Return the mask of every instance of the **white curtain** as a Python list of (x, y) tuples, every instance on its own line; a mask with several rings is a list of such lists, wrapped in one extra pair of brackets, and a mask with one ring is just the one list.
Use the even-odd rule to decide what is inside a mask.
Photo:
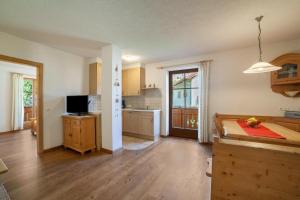
[(206, 143), (210, 142), (209, 126), (208, 121), (208, 102), (209, 82), (209, 69), (210, 61), (203, 61), (205, 62), (201, 62), (198, 70), (199, 78), (199, 105), (198, 110), (199, 108), (198, 121), (198, 139), (200, 143)]
[(24, 119), (24, 111), (23, 94), (24, 80), (23, 75), (19, 74), (13, 74), (12, 77), (12, 90), (13, 88), (12, 95), (12, 130), (18, 130), (23, 129)]

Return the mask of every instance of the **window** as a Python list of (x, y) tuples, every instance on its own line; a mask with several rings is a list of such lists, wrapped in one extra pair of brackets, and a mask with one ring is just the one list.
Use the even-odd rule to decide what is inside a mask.
[(181, 96), (181, 91), (178, 91), (177, 95), (178, 93), (177, 98), (179, 98), (180, 100)]
[(33, 79), (24, 79), (24, 85), (23, 92), (24, 94), (23, 99), (24, 103), (24, 107), (32, 107), (33, 105)]

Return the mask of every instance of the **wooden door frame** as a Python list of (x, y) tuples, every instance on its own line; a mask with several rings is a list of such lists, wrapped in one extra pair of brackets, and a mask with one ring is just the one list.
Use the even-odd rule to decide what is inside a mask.
[[(179, 130), (175, 130), (175, 128), (172, 133), (172, 105), (173, 101), (172, 82), (172, 75), (174, 74), (185, 73), (194, 72), (198, 72), (198, 68), (193, 68), (191, 69), (187, 69), (179, 70), (169, 71), (169, 108), (169, 134), (170, 136), (187, 138), (196, 139), (197, 139), (197, 132), (196, 134), (192, 133), (195, 131), (193, 130), (182, 129), (184, 130), (184, 134), (179, 133)], [(181, 129), (180, 132), (182, 131)]]
[(37, 152), (38, 154), (43, 152), (44, 151), (43, 134), (43, 63), (36, 62), (32, 61), (4, 55), (0, 54), (0, 60), (12, 63), (22, 64), (25, 66), (31, 67), (35, 67), (37, 72), (37, 76), (38, 90), (38, 100), (37, 125)]

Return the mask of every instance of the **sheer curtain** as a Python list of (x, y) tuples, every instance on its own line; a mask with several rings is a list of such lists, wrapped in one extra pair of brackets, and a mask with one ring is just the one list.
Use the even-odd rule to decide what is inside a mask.
[(23, 129), (24, 119), (24, 111), (23, 94), (24, 80), (23, 75), (19, 74), (12, 74), (12, 98), (12, 130), (18, 130)]
[(205, 61), (201, 62), (198, 70), (199, 78), (199, 105), (198, 110), (199, 108), (198, 115), (198, 139), (200, 143), (206, 143), (210, 142), (210, 138), (208, 120), (208, 102), (209, 82), (209, 71), (210, 61)]

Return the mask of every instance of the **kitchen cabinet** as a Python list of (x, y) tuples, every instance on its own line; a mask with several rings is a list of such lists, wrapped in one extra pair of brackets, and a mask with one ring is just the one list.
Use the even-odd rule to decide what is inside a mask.
[(96, 134), (95, 129), (95, 121), (96, 117), (91, 115), (83, 116), (78, 116), (64, 115), (63, 118), (64, 143), (64, 147), (69, 148), (70, 148), (79, 152), (82, 154), (87, 151), (89, 150), (93, 150), (96, 148), (95, 135)]
[(282, 67), (282, 69), (272, 72), (271, 73), (271, 87), (274, 92), (280, 93), (285, 96), (300, 96), (300, 54), (298, 53), (290, 53), (280, 56), (271, 62), (273, 63), (271, 64)]
[(160, 134), (160, 111), (158, 110), (139, 111), (131, 110), (123, 110), (123, 134), (125, 135), (137, 137), (147, 139), (153, 140), (157, 140)]
[(147, 135), (152, 136), (153, 134), (154, 125), (153, 122), (154, 118), (153, 113), (141, 113), (139, 119), (138, 118), (139, 122), (138, 133), (142, 134), (143, 135)]
[(145, 69), (141, 67), (138, 67), (134, 68), (122, 69), (122, 96), (138, 96), (142, 94), (142, 87), (144, 87), (145, 83)]
[(138, 127), (138, 123), (137, 123), (139, 118), (138, 113), (129, 111), (130, 112), (123, 112), (123, 130), (124, 132), (137, 133), (139, 132)]
[(100, 63), (94, 63), (89, 65), (89, 94), (92, 95), (101, 95), (101, 81), (102, 67)]

